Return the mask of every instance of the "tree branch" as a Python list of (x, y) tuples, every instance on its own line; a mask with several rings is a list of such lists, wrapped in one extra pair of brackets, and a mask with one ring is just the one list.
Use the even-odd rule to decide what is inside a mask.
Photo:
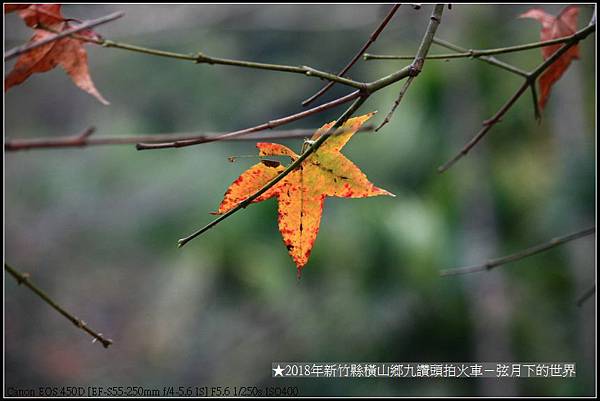
[(563, 244), (595, 233), (595, 226), (581, 231), (564, 236), (551, 239), (550, 241), (540, 244), (534, 246), (507, 256), (495, 259), (491, 259), (482, 264), (471, 266), (452, 269), (442, 270), (440, 273), (441, 276), (455, 275), (464, 274), (481, 271), (490, 270), (495, 267), (520, 260), (538, 253), (543, 252)]
[(391, 118), (397, 107), (398, 107), (410, 85), (415, 77), (411, 75), (405, 82), (400, 91), (398, 96), (393, 105), (391, 109), (388, 113), (385, 118), (375, 130), (377, 132), (390, 121)]
[[(441, 54), (431, 55), (426, 58), (432, 60), (466, 58), (480, 58), (484, 56), (488, 56), (528, 50), (539, 48), (567, 42), (573, 39), (578, 33), (572, 35), (560, 38), (545, 41), (533, 42), (525, 44), (513, 46), (498, 48), (478, 50), (476, 49), (464, 49), (460, 50), (450, 48), (452, 47), (441, 45), (453, 50), (457, 50), (460, 53)], [(364, 60), (410, 60), (414, 58), (414, 56), (406, 55), (380, 55), (367, 53), (363, 55)], [(442, 45), (439, 42), (449, 43), (435, 37), (434, 43)]]
[[(303, 161), (320, 147), (330, 136), (337, 128), (344, 124), (347, 119), (370, 97), (371, 91), (366, 91), (356, 99), (346, 111), (339, 117), (331, 128), (321, 136), (311, 145), (293, 162), (283, 171), (259, 190), (241, 202), (236, 206), (207, 225), (184, 238), (178, 240), (178, 247), (182, 247), (187, 243), (229, 217), (235, 213), (251, 204), (251, 202), (267, 191), (298, 167)], [(426, 32), (421, 43), (421, 48), (424, 49), (422, 56), (425, 57), (428, 51), (438, 26), (440, 22), (444, 7), (444, 4), (436, 4)], [(405, 69), (389, 75), (388, 77), (397, 77), (401, 75)], [(409, 70), (414, 72), (414, 68), (422, 68), (422, 63), (415, 66), (410, 66)]]
[[(225, 137), (223, 133), (210, 135), (193, 133), (141, 135), (133, 136), (104, 136), (89, 138), (94, 128), (90, 127), (81, 134), (70, 136), (9, 140), (5, 142), (5, 151), (20, 151), (34, 149), (45, 149), (113, 145), (128, 145), (135, 144), (146, 145), (154, 143), (163, 143), (167, 141), (203, 141), (202, 143), (221, 141), (233, 141), (300, 138), (312, 135), (316, 129), (273, 130), (251, 133), (243, 136)], [(357, 132), (373, 131), (373, 126), (363, 126)], [(87, 133), (87, 137), (82, 135)]]
[[(224, 140), (247, 135), (250, 133), (270, 129), (293, 122), (306, 117), (351, 101), (360, 97), (360, 91), (355, 91), (347, 95), (308, 110), (264, 123), (256, 126), (220, 135), (216, 140)], [(195, 145), (207, 142), (203, 139), (199, 138), (194, 140), (183, 140), (167, 142), (156, 144), (146, 144), (140, 143), (137, 147), (138, 150), (158, 149), (169, 148), (177, 148)]]
[[(380, 34), (382, 32), (399, 8), (401, 4), (394, 4), (378, 27), (372, 32), (368, 40), (348, 63), (337, 75), (342, 76), (354, 65), (371, 44), (375, 42)], [(308, 105), (328, 91), (336, 82), (331, 81), (316, 93), (309, 98), (303, 101), (302, 103), (303, 107)]]
[(533, 85), (538, 77), (572, 47), (595, 31), (595, 24), (589, 24), (589, 25), (568, 38), (560, 48), (547, 59), (532, 71), (528, 73), (524, 83), (517, 90), (512, 96), (493, 117), (483, 122), (483, 128), (454, 156), (447, 162), (438, 168), (439, 173), (445, 172), (464, 156), (485, 136), (492, 126), (499, 122), (501, 118), (515, 103), (530, 85)]
[[(130, 44), (118, 42), (106, 39), (96, 39), (79, 35), (72, 35), (77, 39), (97, 44), (107, 48), (114, 48), (156, 56), (191, 61), (197, 64), (213, 64), (234, 66), (246, 68), (285, 72), (298, 74), (332, 81), (362, 90), (367, 84), (346, 78), (340, 77), (334, 74), (318, 70), (308, 66), (296, 66), (273, 64), (231, 59), (212, 57), (200, 52), (193, 54), (189, 54), (158, 50)], [(49, 27), (42, 27), (45, 29), (55, 33), (57, 32)]]
[(429, 51), (431, 44), (434, 40), (434, 36), (441, 19), (444, 6), (440, 5), (434, 8), (434, 12), (430, 18), (430, 24), (411, 65), (411, 69), (409, 77), (401, 89), (397, 98), (392, 108), (382, 123), (377, 127), (376, 131), (378, 131), (390, 121), (391, 117), (399, 105), (406, 92), (410, 86), (414, 78), (421, 72), (424, 65), (425, 59)]
[(508, 111), (526, 90), (530, 84), (526, 80), (504, 105), (489, 119), (484, 121), (480, 130), (454, 157), (438, 168), (438, 173), (442, 173), (446, 171), (459, 160), (467, 154), (487, 133), (494, 125), (501, 121), (502, 116)]
[(81, 24), (61, 32), (52, 37), (41, 40), (16, 47), (4, 53), (4, 61), (8, 60), (39, 47), (77, 33), (78, 32), (115, 20), (123, 16), (125, 12), (116, 12), (97, 19), (85, 21)]
[(28, 274), (19, 272), (6, 263), (5, 262), (4, 267), (7, 272), (14, 277), (19, 285), (23, 284), (31, 290), (44, 301), (74, 324), (75, 326), (84, 331), (93, 337), (95, 341), (99, 341), (106, 349), (112, 344), (112, 340), (104, 338), (101, 333), (98, 333), (88, 327), (84, 321), (76, 317), (67, 311), (53, 300), (43, 291), (31, 282)]
[[(474, 55), (471, 57), (478, 59), (487, 63), (508, 71), (523, 77), (527, 77), (527, 72), (516, 67), (510, 64), (503, 62), (499, 60), (494, 57), (482, 55)], [(459, 52), (468, 52), (468, 54), (472, 54), (471, 51), (465, 49), (459, 46), (446, 41), (440, 39), (434, 38), (434, 42), (440, 46)]]

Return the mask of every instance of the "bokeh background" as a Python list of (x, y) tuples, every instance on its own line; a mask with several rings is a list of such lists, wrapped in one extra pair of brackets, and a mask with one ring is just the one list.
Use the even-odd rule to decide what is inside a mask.
[[(300, 282), (277, 229), (275, 200), (253, 205), (179, 250), (175, 240), (208, 223), (227, 186), (256, 159), (228, 163), (227, 156), (255, 154), (254, 142), (222, 142), (180, 149), (139, 152), (132, 146), (121, 146), (5, 153), (5, 260), (31, 277), (60, 303), (115, 342), (109, 350), (100, 347), (10, 277), (5, 277), (5, 386), (28, 388), (45, 385), (234, 386), (295, 385), (301, 395), (487, 396), (491, 395), (582, 396), (595, 394), (595, 296), (578, 308), (575, 301), (595, 282), (595, 236), (586, 238), (490, 272), (440, 278), (440, 270), (485, 261), (595, 224), (595, 39), (594, 34), (581, 44), (581, 56), (554, 88), (541, 125), (534, 122), (531, 95), (527, 93), (474, 151), (443, 176), (435, 169), (458, 150), (521, 84), (520, 78), (476, 60), (429, 61), (389, 124), (377, 134), (357, 134), (344, 151), (376, 184), (397, 194), (397, 198), (328, 199), (313, 253)], [(321, 81), (291, 74), (196, 64), (88, 45), (89, 63), (94, 83), (111, 104), (108, 108), (75, 87), (61, 69), (37, 75), (5, 94), (5, 138), (47, 137), (74, 134), (93, 124), (101, 135), (232, 131), (302, 110), (298, 103), (322, 87)], [(127, 16), (96, 30), (109, 39), (167, 50), (337, 70), (355, 53), (389, 9), (389, 5), (65, 5), (64, 15), (87, 20), (123, 9)], [(272, 361), (458, 362), (463, 361), (577, 362), (577, 378), (501, 380), (307, 379), (272, 381)], [(539, 23), (515, 18), (530, 5), (456, 5), (445, 11), (437, 36), (468, 48), (494, 48), (539, 40)], [(416, 10), (404, 5), (369, 52), (413, 55), (427, 24), (432, 5)], [(349, 76), (368, 82), (405, 66), (407, 61), (360, 61)], [(382, 121), (399, 91), (398, 84), (375, 94), (360, 111), (380, 110), (374, 123)], [(24, 43), (31, 34), (16, 15), (5, 16), (5, 48)], [(542, 61), (539, 49), (498, 57), (529, 70)], [(288, 128), (315, 128), (339, 116), (341, 107), (292, 124)], [(582, 5), (579, 27), (588, 23), (593, 10)], [(338, 84), (322, 101), (349, 91)], [(559, 13), (559, 5), (541, 5), (547, 12)], [(301, 140), (283, 142), (299, 149)], [(448, 53), (434, 44), (431, 53)]]

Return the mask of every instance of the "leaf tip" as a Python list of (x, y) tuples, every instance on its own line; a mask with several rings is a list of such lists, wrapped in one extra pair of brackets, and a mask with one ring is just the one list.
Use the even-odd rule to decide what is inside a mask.
[(384, 189), (380, 188), (376, 188), (376, 195), (385, 195), (393, 197), (396, 197), (396, 195)]

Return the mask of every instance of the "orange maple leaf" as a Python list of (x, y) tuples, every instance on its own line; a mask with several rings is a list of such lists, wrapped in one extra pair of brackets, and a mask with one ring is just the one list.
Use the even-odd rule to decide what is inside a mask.
[[(519, 18), (530, 18), (535, 19), (543, 25), (540, 34), (541, 40), (545, 41), (573, 35), (577, 30), (577, 20), (579, 12), (579, 7), (575, 6), (567, 6), (555, 17), (540, 9), (534, 8), (520, 15)], [(542, 74), (539, 79), (540, 96), (538, 103), (540, 109), (543, 109), (549, 97), (551, 88), (562, 76), (569, 66), (572, 60), (579, 58), (579, 45), (575, 45), (567, 51)], [(545, 60), (552, 56), (564, 44), (546, 46), (541, 48), (543, 59)]]
[[(353, 135), (374, 113), (349, 119), (342, 126), (343, 133), (331, 136), (312, 154), (308, 157), (293, 171), (252, 202), (258, 202), (274, 197), (278, 197), (278, 226), (289, 253), (297, 267), (298, 277), (308, 260), (319, 229), (324, 201), (327, 196), (358, 198), (382, 195), (394, 195), (387, 191), (373, 185), (355, 164), (345, 157), (340, 151)], [(260, 189), (286, 168), (278, 162), (264, 160), (247, 170), (234, 181), (228, 189), (218, 209), (214, 214), (222, 214), (228, 211)], [(287, 156), (293, 161), (299, 157), (295, 152), (283, 145), (272, 143), (256, 143), (260, 156)], [(334, 121), (325, 125), (314, 133), (313, 140), (325, 133), (336, 123)]]
[[(15, 85), (19, 85), (35, 73), (47, 72), (59, 65), (67, 72), (76, 86), (92, 95), (105, 105), (110, 104), (99, 92), (96, 88), (89, 73), (87, 59), (87, 53), (84, 47), (85, 41), (71, 37), (65, 37), (34, 49), (22, 54), (17, 60), (13, 68), (5, 78), (5, 92)], [(36, 28), (34, 34), (28, 43), (32, 43), (52, 37), (56, 34), (49, 31), (60, 32), (72, 28), (61, 14), (60, 5), (53, 4), (39, 5), (34, 4), (24, 9), (12, 8), (8, 10), (5, 4), (5, 12), (18, 10), (19, 14), (28, 26), (36, 27), (41, 25), (50, 30)], [(78, 33), (82, 36), (86, 36), (92, 39), (100, 39), (99, 35), (88, 29)]]

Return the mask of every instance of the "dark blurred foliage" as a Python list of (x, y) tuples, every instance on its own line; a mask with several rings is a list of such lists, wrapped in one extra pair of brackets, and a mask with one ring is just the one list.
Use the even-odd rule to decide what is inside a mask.
[[(227, 186), (255, 160), (228, 163), (227, 156), (255, 154), (254, 143), (215, 143), (175, 150), (137, 152), (132, 146), (33, 151), (5, 154), (5, 258), (65, 306), (115, 342), (107, 351), (10, 279), (5, 278), (5, 386), (80, 385), (188, 386), (297, 384), (301, 395), (504, 396), (581, 396), (594, 394), (595, 296), (579, 308), (575, 301), (595, 281), (595, 240), (592, 236), (490, 272), (440, 278), (441, 269), (482, 262), (595, 224), (595, 36), (581, 44), (581, 57), (555, 86), (541, 124), (534, 122), (531, 95), (526, 93), (483, 142), (446, 174), (438, 175), (435, 168), (454, 154), (520, 85), (520, 78), (476, 60), (429, 61), (390, 123), (378, 134), (358, 134), (344, 151), (376, 184), (397, 194), (397, 198), (328, 199), (314, 252), (300, 282), (277, 229), (275, 201), (262, 202), (234, 216), (180, 250), (175, 241), (209, 221)], [(106, 107), (75, 87), (61, 69), (37, 75), (5, 94), (5, 136), (9, 138), (68, 135), (95, 124), (98, 135), (228, 131), (246, 127), (302, 110), (299, 102), (321, 88), (321, 81), (290, 74), (196, 64), (89, 45), (91, 77), (111, 105)], [(335, 72), (347, 62), (386, 13), (390, 5), (66, 5), (64, 15), (85, 19), (124, 9), (126, 17), (97, 29), (106, 38), (160, 49), (312, 67)], [(510, 361), (577, 362), (577, 378), (520, 380), (271, 380), (272, 361)], [(437, 36), (468, 48), (493, 48), (540, 40), (538, 23), (516, 18), (528, 5), (456, 5), (445, 14)], [(432, 9), (403, 6), (370, 52), (411, 54), (416, 50)], [(359, 61), (349, 76), (370, 82), (407, 64), (400, 61)], [(375, 122), (382, 121), (400, 89), (398, 84), (374, 95), (360, 111), (380, 110)], [(7, 15), (5, 48), (26, 42), (30, 34), (15, 15)], [(528, 70), (542, 61), (539, 49), (498, 57)], [(341, 114), (341, 107), (293, 124), (288, 128), (317, 127)], [(591, 18), (592, 6), (581, 6), (580, 27)], [(337, 84), (326, 99), (349, 91)], [(546, 11), (558, 13), (559, 5), (544, 5)], [(284, 142), (297, 149), (301, 141)], [(434, 45), (431, 53), (448, 51)]]

